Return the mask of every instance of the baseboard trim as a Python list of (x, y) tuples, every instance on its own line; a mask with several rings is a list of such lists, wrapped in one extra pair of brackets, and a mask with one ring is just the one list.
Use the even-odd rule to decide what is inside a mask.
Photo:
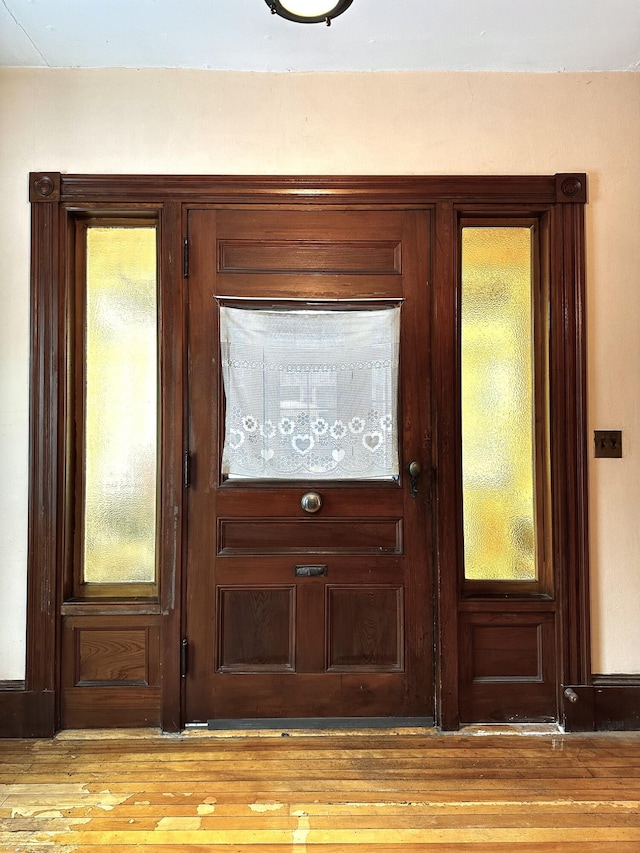
[(24, 682), (13, 682), (1, 681), (0, 686), (0, 738), (52, 738), (56, 732), (55, 717), (55, 693), (51, 691), (30, 691), (25, 689)]
[(573, 685), (563, 688), (564, 729), (569, 732), (612, 731), (640, 731), (640, 675), (594, 675), (592, 685)]
[[(640, 675), (595, 675), (591, 685), (568, 685), (563, 688), (563, 724), (566, 732), (627, 731), (640, 731)], [(0, 684), (0, 738), (52, 738), (57, 731), (56, 718), (56, 696), (54, 691), (26, 691), (24, 682), (2, 680)]]

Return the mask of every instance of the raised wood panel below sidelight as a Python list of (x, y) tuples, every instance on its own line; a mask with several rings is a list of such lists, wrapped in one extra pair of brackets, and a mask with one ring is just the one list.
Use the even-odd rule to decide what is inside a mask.
[(464, 612), (460, 614), (459, 636), (460, 650), (460, 715), (463, 722), (479, 721), (494, 722), (557, 719), (556, 651), (555, 646), (555, 616), (553, 612), (509, 611), (506, 602), (502, 612), (482, 611), (483, 602), (477, 602), (478, 612)]
[(474, 682), (496, 679), (502, 680), (513, 679), (540, 680), (542, 676), (541, 665), (541, 624), (523, 626), (475, 625), (470, 626), (471, 634), (471, 677)]
[(143, 687), (149, 684), (148, 649), (149, 645), (148, 628), (129, 630), (114, 627), (106, 628), (86, 628), (74, 630), (77, 673), (76, 686), (111, 686), (115, 684), (136, 684)]
[(158, 615), (101, 615), (64, 616), (63, 623), (63, 656), (61, 718), (63, 728), (119, 727), (158, 725), (160, 717), (160, 651), (159, 647), (160, 619)]

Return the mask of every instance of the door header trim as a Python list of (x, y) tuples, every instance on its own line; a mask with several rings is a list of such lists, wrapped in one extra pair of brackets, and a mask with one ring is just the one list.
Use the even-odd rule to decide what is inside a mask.
[(584, 173), (560, 173), (549, 176), (297, 176), (201, 176), (179, 175), (102, 175), (68, 174), (57, 172), (31, 172), (29, 182), (31, 202), (93, 203), (120, 202), (150, 203), (171, 200), (194, 201), (201, 203), (247, 203), (338, 204), (342, 203), (376, 205), (383, 204), (422, 205), (444, 200), (484, 203), (522, 203), (525, 199), (528, 204), (585, 203), (587, 199), (587, 179)]

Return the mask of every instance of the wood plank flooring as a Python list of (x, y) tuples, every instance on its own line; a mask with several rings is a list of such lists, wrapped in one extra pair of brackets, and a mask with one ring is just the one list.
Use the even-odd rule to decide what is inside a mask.
[(123, 853), (134, 849), (143, 853), (303, 853), (413, 853), (423, 851), (484, 853), (578, 851), (585, 853), (640, 853), (640, 734), (563, 735), (367, 734), (220, 737), (209, 734), (170, 736), (154, 733), (110, 733), (65, 733), (52, 741), (0, 740), (0, 850), (21, 853), (45, 850)]

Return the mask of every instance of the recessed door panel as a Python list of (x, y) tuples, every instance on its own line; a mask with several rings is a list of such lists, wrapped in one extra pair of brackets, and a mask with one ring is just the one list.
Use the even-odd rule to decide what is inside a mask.
[(336, 671), (401, 671), (403, 667), (403, 614), (404, 604), (401, 586), (384, 586), (368, 587), (363, 584), (356, 588), (345, 585), (327, 588), (327, 607), (328, 669)]
[(402, 553), (402, 519), (381, 519), (353, 518), (349, 519), (316, 519), (310, 520), (252, 519), (220, 519), (218, 546), (220, 555), (297, 553), (301, 552), (318, 553), (346, 553), (361, 554)]
[(218, 586), (218, 595), (216, 619), (219, 626), (218, 641), (218, 672), (295, 671), (295, 587), (265, 587), (244, 585), (239, 587)]

